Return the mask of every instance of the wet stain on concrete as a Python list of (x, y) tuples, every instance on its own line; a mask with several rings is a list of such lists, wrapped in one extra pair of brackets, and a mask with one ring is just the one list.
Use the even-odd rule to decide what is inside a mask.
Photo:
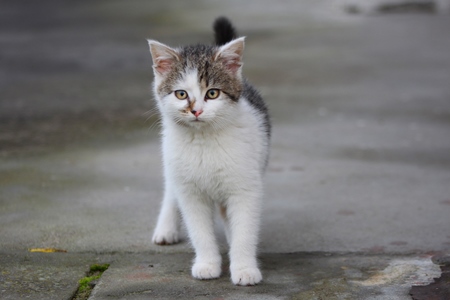
[(440, 271), (437, 265), (435, 265), (432, 261), (430, 256), (422, 258), (417, 257), (393, 259), (389, 263), (387, 267), (381, 270), (378, 270), (372, 274), (368, 279), (353, 281), (355, 284), (359, 284), (360, 286), (369, 287), (389, 286), (400, 291), (400, 289), (406, 292), (413, 285), (419, 285), (421, 286), (429, 284), (434, 276), (440, 276)]
[(277, 167), (273, 166), (275, 167), (269, 167), (268, 171), (271, 172), (275, 173), (279, 173), (284, 171), (284, 168), (282, 167)]
[(294, 300), (313, 299), (328, 299), (332, 300), (345, 299), (351, 299), (351, 295), (349, 287), (346, 278), (336, 278), (338, 279), (324, 280), (320, 281), (314, 284), (312, 289), (305, 291), (292, 295), (290, 299)]
[(48, 174), (45, 174), (39, 170), (27, 166), (23, 166), (25, 167), (0, 171), (1, 183), (7, 185), (14, 184), (19, 182), (24, 183), (31, 182), (35, 182), (37, 179), (42, 180), (48, 176)]
[[(431, 14), (437, 12), (436, 4), (431, 1), (399, 1), (399, 3), (389, 3), (389, 1), (384, 1), (387, 3), (383, 3), (383, 1), (378, 1), (382, 3), (378, 3), (370, 12), (381, 14), (403, 14), (407, 13), (418, 14)], [(352, 3), (344, 5), (343, 9), (350, 14), (359, 14), (369, 12), (364, 7), (357, 4)]]
[(366, 286), (370, 286), (390, 284), (397, 282), (406, 274), (413, 273), (416, 269), (415, 265), (407, 264), (396, 263), (389, 266), (385, 269), (379, 272), (377, 272), (369, 278), (363, 281), (360, 281), (359, 284)]
[(92, 178), (70, 176), (66, 174), (47, 172), (31, 166), (22, 166), (22, 167), (11, 169), (0, 170), (0, 185), (9, 186), (23, 186), (31, 189), (40, 190), (47, 189), (51, 190), (60, 189), (66, 189), (72, 187), (77, 187), (86, 185), (92, 182)]
[(435, 3), (430, 1), (422, 2), (424, 3), (413, 1), (405, 1), (402, 3), (394, 3), (382, 4), (378, 6), (377, 11), (380, 13), (432, 13), (436, 12)]
[(435, 278), (433, 283), (425, 286), (413, 286), (410, 291), (410, 294), (413, 300), (439, 300), (450, 299), (450, 263), (445, 265), (441, 266), (442, 275), (438, 278)]
[(338, 215), (347, 216), (354, 215), (355, 213), (355, 211), (348, 209), (342, 209), (337, 212)]
[(371, 253), (383, 253), (385, 251), (385, 247), (383, 246), (373, 246), (373, 247), (362, 249), (366, 252)]
[[(268, 172), (279, 173), (287, 171), (287, 170), (285, 167), (281, 166), (271, 166), (268, 168)], [(304, 168), (300, 166), (295, 165), (288, 168), (288, 170), (292, 172), (303, 172), (304, 170)]]
[(447, 154), (450, 153), (450, 149), (436, 149), (433, 151), (428, 150), (426, 151), (422, 151), (418, 149), (409, 148), (389, 149), (385, 149), (349, 147), (344, 147), (334, 151), (334, 156), (341, 158), (351, 159), (368, 162), (377, 163), (398, 163), (428, 167), (448, 169), (450, 166), (450, 156)]
[(135, 273), (129, 274), (127, 277), (127, 279), (132, 280), (148, 280), (153, 278), (155, 276), (146, 272), (137, 272)]
[(293, 166), (289, 169), (292, 171), (296, 172), (300, 172), (304, 171), (304, 168), (300, 166)]
[(445, 205), (450, 205), (450, 199), (446, 200), (444, 200), (439, 203)]
[(92, 142), (116, 142), (127, 138), (134, 132), (145, 130), (157, 123), (159, 117), (155, 114), (147, 118), (143, 115), (150, 107), (150, 103), (148, 107), (144, 107), (129, 109), (124, 108), (118, 109), (104, 109), (100, 112), (94, 110), (84, 111), (80, 113), (68, 112), (70, 113), (60, 113), (52, 116), (38, 117), (30, 117), (25, 120), (19, 119), (8, 120), (0, 123), (0, 157), (10, 157), (26, 155), (31, 156), (48, 153), (52, 151), (65, 149), (83, 146)]
[(399, 246), (403, 246), (408, 244), (407, 242), (403, 241), (394, 241), (390, 243), (390, 245)]

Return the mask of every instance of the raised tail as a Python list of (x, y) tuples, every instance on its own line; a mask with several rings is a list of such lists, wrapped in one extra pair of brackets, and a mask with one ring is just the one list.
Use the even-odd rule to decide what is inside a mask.
[(213, 26), (215, 37), (215, 41), (216, 45), (220, 46), (225, 44), (231, 41), (236, 38), (237, 38), (236, 30), (235, 29), (229, 20), (225, 17), (220, 17), (215, 20)]

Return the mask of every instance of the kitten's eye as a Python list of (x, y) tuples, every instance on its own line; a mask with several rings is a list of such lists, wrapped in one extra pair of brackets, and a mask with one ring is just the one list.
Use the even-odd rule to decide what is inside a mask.
[(174, 93), (177, 98), (181, 100), (187, 99), (188, 95), (188, 93), (186, 91), (182, 90), (176, 90)]
[(218, 89), (209, 89), (206, 93), (206, 98), (209, 99), (216, 99), (220, 94), (220, 90)]

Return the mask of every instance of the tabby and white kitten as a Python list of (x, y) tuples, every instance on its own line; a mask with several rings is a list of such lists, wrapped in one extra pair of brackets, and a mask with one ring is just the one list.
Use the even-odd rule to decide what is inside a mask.
[(214, 24), (216, 45), (201, 45), (172, 48), (153, 40), (148, 40), (153, 61), (154, 77), (154, 92), (162, 119), (162, 148), (165, 182), (165, 194), (152, 242), (161, 245), (177, 243), (179, 239), (179, 207), (196, 255), (191, 274), (198, 279), (218, 278), (221, 273), (221, 258), (213, 227), (213, 211), (218, 207), (225, 224), (225, 230), (230, 248), (230, 269), (232, 282), (237, 285), (255, 285), (263, 279), (257, 263), (256, 255), (263, 189), (262, 177), (268, 159), (270, 132), (270, 125), (267, 109), (260, 95), (241, 75), (244, 38), (236, 38), (235, 30), (226, 18), (218, 18)]

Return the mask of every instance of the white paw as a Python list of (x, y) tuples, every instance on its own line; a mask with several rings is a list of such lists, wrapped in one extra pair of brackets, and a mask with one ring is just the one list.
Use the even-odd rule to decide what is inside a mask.
[(178, 230), (174, 229), (165, 230), (165, 229), (156, 228), (154, 232), (153, 237), (152, 239), (153, 243), (160, 245), (168, 245), (175, 244), (179, 242), (179, 235)]
[(259, 284), (258, 283), (262, 281), (262, 276), (260, 271), (258, 268), (254, 267), (248, 267), (250, 268), (232, 269), (231, 272), (231, 276), (232, 282), (236, 285), (246, 286)]
[(198, 279), (212, 279), (220, 277), (221, 271), (221, 263), (195, 263), (192, 268), (192, 276)]

